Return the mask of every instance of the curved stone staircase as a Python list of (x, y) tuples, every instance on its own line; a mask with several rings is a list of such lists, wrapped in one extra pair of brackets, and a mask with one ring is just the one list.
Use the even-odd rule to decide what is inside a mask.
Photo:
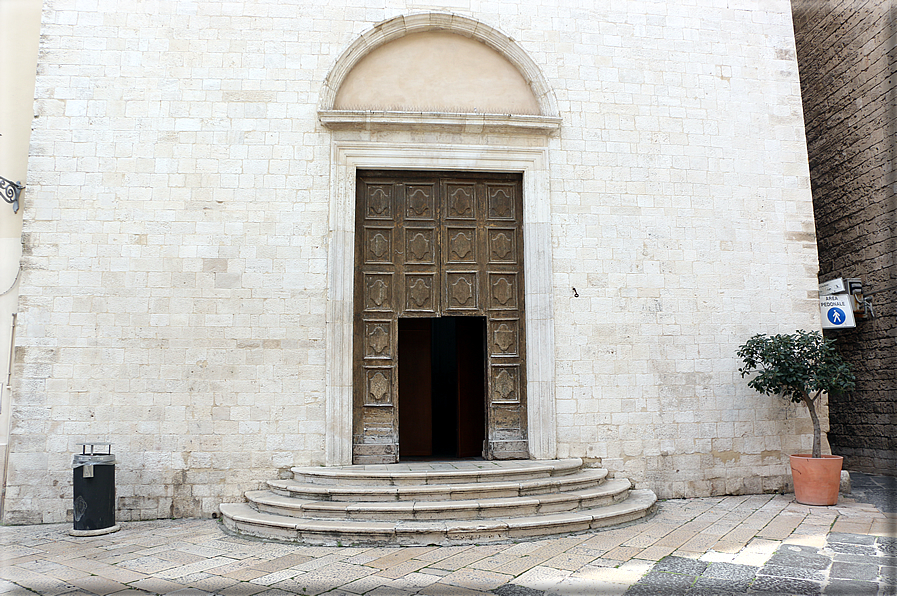
[(244, 535), (308, 543), (329, 544), (373, 543), (407, 545), (485, 542), (580, 531), (637, 520), (653, 512), (657, 498), (651, 490), (633, 490), (628, 479), (608, 479), (605, 469), (584, 468), (579, 458), (557, 460), (465, 461), (428, 462), (330, 467), (293, 467), (293, 480), (269, 480), (267, 490), (246, 492), (246, 503), (226, 503), (219, 505), (225, 527)]

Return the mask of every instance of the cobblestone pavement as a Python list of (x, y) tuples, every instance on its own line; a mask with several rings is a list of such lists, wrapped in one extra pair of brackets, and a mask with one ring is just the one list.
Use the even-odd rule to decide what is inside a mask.
[[(58, 595), (220, 594), (225, 596), (358, 595), (384, 596), (423, 595), (540, 596), (563, 595), (628, 596), (653, 595), (800, 594), (889, 595), (897, 593), (895, 566), (897, 514), (883, 512), (873, 505), (844, 497), (834, 507), (809, 507), (795, 503), (792, 495), (752, 495), (660, 501), (657, 515), (625, 527), (557, 537), (483, 545), (407, 547), (326, 547), (293, 545), (240, 538), (226, 534), (215, 520), (170, 520), (123, 523), (121, 532), (100, 537), (76, 538), (67, 535), (70, 524), (0, 527), (0, 593)], [(869, 494), (888, 490), (886, 482), (859, 497), (872, 501)]]
[(851, 498), (857, 501), (874, 505), (882, 512), (888, 514), (897, 514), (897, 477), (850, 472), (852, 489)]

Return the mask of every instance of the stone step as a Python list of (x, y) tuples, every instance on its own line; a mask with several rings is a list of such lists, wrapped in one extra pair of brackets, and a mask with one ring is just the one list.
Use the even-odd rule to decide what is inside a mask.
[(557, 460), (482, 461), (474, 460), (419, 462), (382, 465), (360, 465), (324, 468), (293, 467), (294, 479), (268, 481), (268, 490), (246, 492), (247, 503), (220, 505), (224, 526), (239, 533), (267, 538), (319, 544), (415, 544), (484, 542), (577, 531), (628, 522), (648, 515), (655, 507), (656, 498), (650, 490), (632, 490), (628, 479), (607, 479), (607, 470), (584, 468), (580, 458)]
[(376, 464), (326, 467), (295, 467), (291, 469), (294, 479), (303, 484), (369, 486), (395, 486), (485, 483), (523, 481), (576, 473), (582, 468), (582, 461), (579, 457), (556, 460), (531, 460), (475, 461), (467, 460), (459, 462), (417, 462), (393, 464)]
[(381, 544), (414, 545), (488, 542), (588, 530), (634, 521), (650, 514), (656, 506), (656, 497), (651, 490), (630, 490), (627, 499), (614, 504), (562, 513), (546, 513), (506, 519), (477, 520), (397, 521), (327, 520), (299, 518), (257, 511), (247, 503), (226, 503), (220, 505), (223, 523), (228, 529), (245, 535), (296, 542), (320, 544)]
[(276, 494), (299, 499), (319, 501), (363, 501), (367, 502), (426, 501), (439, 501), (505, 498), (583, 490), (598, 486), (606, 479), (607, 469), (582, 469), (574, 473), (520, 481), (472, 482), (460, 484), (401, 484), (397, 486), (385, 485), (329, 485), (299, 482), (295, 480), (272, 480), (267, 483), (270, 490)]
[(319, 519), (372, 520), (392, 521), (511, 518), (594, 508), (625, 500), (632, 485), (626, 478), (610, 480), (599, 486), (588, 489), (524, 496), (463, 500), (375, 502), (319, 501), (299, 499), (274, 493), (266, 490), (246, 492), (246, 496), (251, 506), (262, 512), (286, 516)]

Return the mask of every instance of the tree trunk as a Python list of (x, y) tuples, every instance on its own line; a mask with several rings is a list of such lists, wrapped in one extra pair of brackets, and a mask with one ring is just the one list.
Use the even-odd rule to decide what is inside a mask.
[(813, 425), (813, 438), (812, 457), (817, 458), (821, 458), (821, 427), (815, 408), (814, 400), (812, 400), (805, 394), (802, 398), (808, 408)]

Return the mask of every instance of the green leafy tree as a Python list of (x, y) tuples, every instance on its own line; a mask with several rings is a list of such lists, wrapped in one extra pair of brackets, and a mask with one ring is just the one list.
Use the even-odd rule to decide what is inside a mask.
[(808, 408), (814, 429), (812, 457), (821, 458), (821, 427), (816, 411), (816, 404), (822, 392), (847, 391), (854, 388), (855, 378), (848, 365), (834, 346), (834, 340), (824, 338), (819, 331), (809, 332), (800, 330), (794, 333), (769, 336), (762, 334), (755, 335), (740, 347), (737, 354), (746, 365), (738, 370), (743, 378), (755, 372), (759, 373), (748, 382), (748, 386), (763, 394), (772, 395), (781, 395), (795, 403), (803, 402)]

